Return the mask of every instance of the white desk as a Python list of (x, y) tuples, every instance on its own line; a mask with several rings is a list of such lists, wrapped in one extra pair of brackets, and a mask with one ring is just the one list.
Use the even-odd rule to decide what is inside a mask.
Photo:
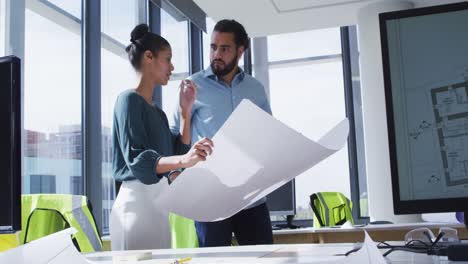
[(363, 241), (364, 236), (362, 230), (363, 229), (367, 231), (374, 241), (400, 241), (404, 239), (404, 235), (409, 231), (418, 228), (426, 227), (429, 228), (437, 235), (438, 229), (442, 227), (449, 227), (457, 229), (461, 239), (468, 240), (468, 231), (463, 224), (430, 223), (426, 222), (421, 223), (393, 224), (369, 225), (358, 228), (306, 228), (292, 229), (274, 230), (274, 240), (276, 244), (318, 243), (350, 243)]
[[(291, 244), (324, 243), (349, 243), (362, 242), (364, 238), (362, 229), (366, 230), (374, 241), (400, 241), (404, 239), (404, 235), (409, 231), (418, 228), (425, 227), (429, 228), (437, 235), (438, 229), (442, 227), (449, 227), (457, 229), (461, 239), (468, 240), (468, 231), (463, 224), (430, 223), (425, 222), (421, 223), (394, 224), (374, 225), (370, 225), (360, 228), (306, 228), (290, 229), (274, 230), (273, 233), (275, 244)], [(110, 250), (110, 237), (107, 236), (103, 238), (104, 245), (103, 250)]]
[[(430, 223), (426, 222), (420, 223), (392, 224), (374, 225), (370, 225), (360, 228), (306, 228), (290, 229), (274, 230), (273, 232), (275, 244), (287, 244), (310, 243), (349, 243), (362, 242), (364, 237), (361, 230), (363, 229), (367, 231), (374, 241), (399, 241), (403, 240), (405, 234), (409, 231), (417, 228), (426, 227), (431, 229), (436, 235), (440, 227), (449, 227), (457, 229), (459, 233), (459, 237), (464, 240), (468, 240), (468, 231), (463, 224)], [(110, 237), (108, 236), (103, 237), (104, 247), (105, 250), (110, 250)]]
[[(269, 263), (273, 264), (280, 263), (321, 263), (326, 260), (341, 258), (335, 254), (342, 254), (353, 248), (351, 244), (292, 244), (288, 245), (248, 246), (209, 248), (179, 249), (152, 250), (153, 261), (141, 261), (142, 264), (147, 263), (163, 263), (168, 264), (177, 259), (192, 257), (192, 260), (186, 264), (195, 263)], [(393, 252), (388, 256), (389, 263), (406, 263), (421, 264), (436, 263), (440, 264), (453, 263), (468, 263), (468, 262), (449, 262), (446, 257), (427, 256), (427, 255), (404, 252)], [(112, 264), (112, 256), (122, 254), (130, 254), (135, 251), (129, 251), (123, 252), (114, 251), (95, 253), (86, 255), (87, 259), (97, 264)]]

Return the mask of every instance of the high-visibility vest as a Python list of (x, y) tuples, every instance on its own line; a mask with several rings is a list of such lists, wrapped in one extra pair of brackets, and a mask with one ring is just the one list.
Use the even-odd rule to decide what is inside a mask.
[(69, 227), (74, 227), (77, 231), (73, 238), (73, 242), (80, 252), (91, 252), (100, 251), (102, 247), (102, 242), (93, 216), (88, 206), (88, 202), (85, 196), (62, 194), (32, 194), (30, 195), (22, 195), (21, 208), (22, 206), (22, 231), (20, 234), (20, 242), (23, 244), (47, 235), (51, 234)]
[(18, 246), (19, 244), (18, 238), (18, 234), (17, 233), (14, 233), (10, 234), (1, 234), (0, 237), (0, 252), (2, 252)]
[(314, 221), (313, 223), (314, 227), (320, 227), (340, 225), (344, 224), (347, 220), (354, 224), (352, 213), (352, 202), (348, 199), (340, 192), (319, 192), (311, 195), (310, 200), (311, 206), (314, 213)]
[(169, 220), (171, 231), (171, 248), (198, 248), (199, 246), (198, 239), (195, 227), (194, 221), (192, 220), (170, 212), (169, 216)]

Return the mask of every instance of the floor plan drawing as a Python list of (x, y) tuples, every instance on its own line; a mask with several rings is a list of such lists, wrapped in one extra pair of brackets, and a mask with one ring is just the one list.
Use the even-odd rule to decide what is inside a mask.
[(435, 122), (434, 127), (436, 129), (437, 139), (439, 143), (440, 153), (442, 161), (445, 180), (448, 186), (460, 185), (468, 183), (468, 81), (456, 83), (450, 85), (434, 88), (430, 90), (432, 104)]

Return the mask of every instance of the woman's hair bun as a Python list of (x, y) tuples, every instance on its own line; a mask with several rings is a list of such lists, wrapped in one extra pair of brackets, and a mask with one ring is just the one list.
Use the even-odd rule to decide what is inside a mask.
[(168, 41), (159, 35), (153, 33), (149, 31), (149, 26), (145, 24), (140, 24), (133, 29), (131, 33), (131, 43), (125, 49), (128, 55), (129, 60), (134, 69), (138, 71), (140, 70), (141, 63), (143, 55), (145, 51), (151, 51), (156, 57), (160, 50), (170, 47), (170, 45)]
[(133, 43), (138, 40), (142, 38), (149, 32), (149, 28), (147, 24), (142, 24), (138, 25), (133, 29), (131, 33), (131, 37), (130, 41)]

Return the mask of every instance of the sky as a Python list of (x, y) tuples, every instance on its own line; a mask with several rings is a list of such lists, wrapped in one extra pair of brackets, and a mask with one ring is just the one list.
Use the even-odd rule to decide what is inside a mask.
[[(48, 133), (57, 132), (61, 125), (81, 124), (81, 36), (72, 32), (29, 10), (26, 10), (25, 59), (25, 128)], [(273, 116), (312, 139), (317, 140), (328, 130), (345, 117), (343, 80), (341, 61), (286, 68), (270, 69), (270, 91)], [(284, 60), (341, 53), (340, 33), (338, 28), (268, 36), (268, 56), (270, 61)], [(347, 149), (341, 151), (299, 177), (296, 183), (297, 205), (308, 208), (308, 196), (317, 191), (340, 191), (350, 198), (349, 171)], [(117, 95), (124, 90), (135, 87), (138, 82), (138, 76), (130, 66), (128, 60), (102, 49), (102, 125), (111, 128), (113, 107)], [(102, 2), (102, 31), (124, 44), (128, 44), (132, 28), (140, 22), (137, 18), (136, 0), (111, 0), (107, 0)], [(187, 26), (185, 22), (178, 22), (162, 11), (162, 36), (168, 39), (173, 49), (173, 62), (176, 72), (188, 72)], [(164, 110), (173, 109), (174, 99), (180, 80), (172, 80), (163, 90)], [(80, 0), (50, 0), (79, 18), (81, 12)], [(208, 46), (209, 35), (204, 34), (204, 59), (208, 60)], [(4, 23), (0, 23), (0, 48), (3, 53), (4, 37)], [(2, 6), (5, 0), (0, 0), (0, 21), (5, 21)], [(209, 18), (207, 23), (209, 33), (215, 23)]]

